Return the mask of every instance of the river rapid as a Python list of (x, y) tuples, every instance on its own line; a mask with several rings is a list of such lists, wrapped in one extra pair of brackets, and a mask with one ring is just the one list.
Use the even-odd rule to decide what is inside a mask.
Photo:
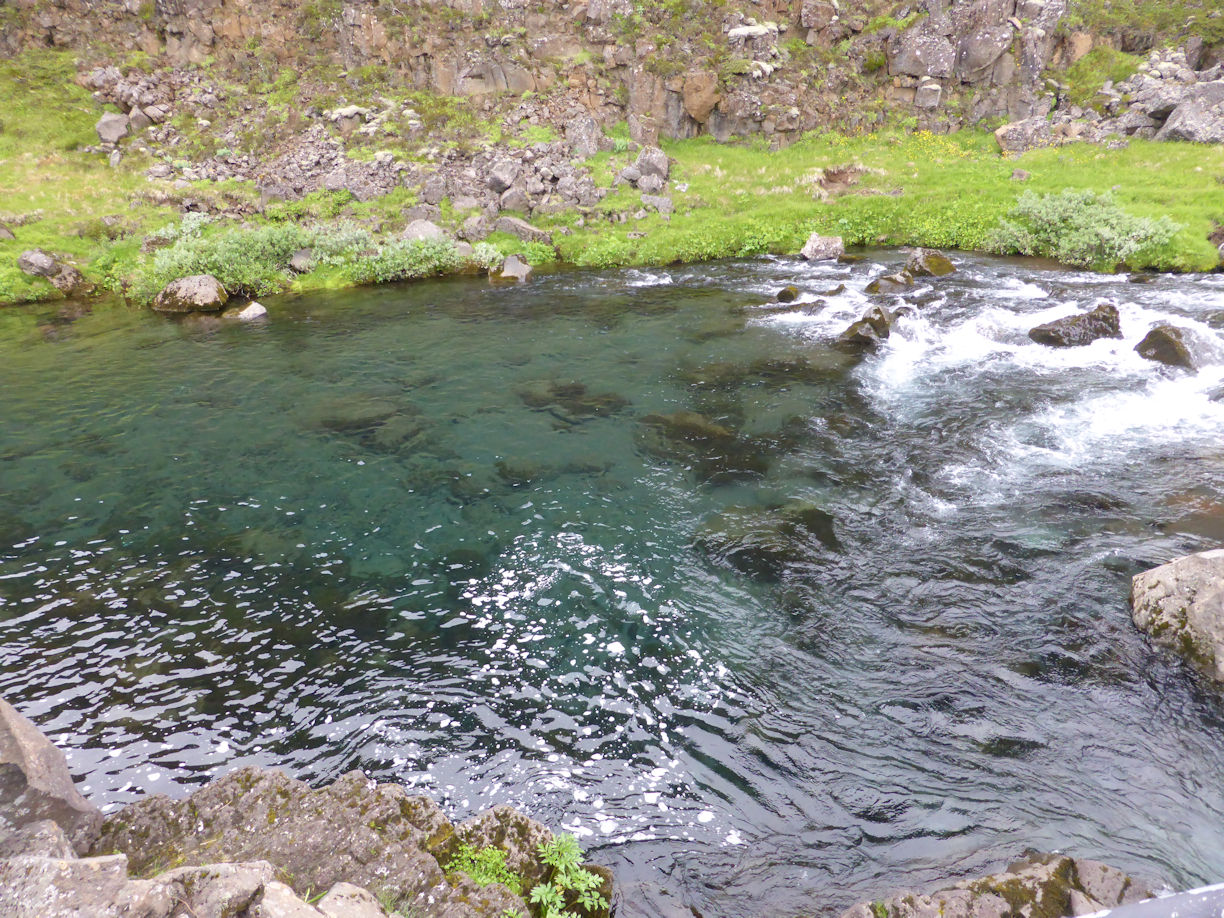
[[(1132, 350), (1151, 325), (1168, 320), (1224, 339), (1224, 275), (1159, 277), (1145, 283), (975, 256), (902, 298), (913, 307), (880, 352), (852, 360), (830, 341), (866, 308), (865, 281), (904, 255), (876, 251), (854, 266), (765, 259), (666, 269), (555, 273), (511, 289), (467, 278), (270, 301), (267, 323), (176, 322), (112, 304), (82, 315), (53, 306), (0, 310), (0, 692), (64, 747), (88, 797), (112, 808), (155, 791), (178, 795), (240, 764), (274, 765), (318, 783), (355, 768), (433, 795), (457, 819), (501, 801), (572, 833), (618, 876), (619, 918), (833, 915), (862, 898), (996, 869), (1029, 847), (1101, 859), (1151, 881), (1181, 887), (1224, 878), (1224, 703), (1200, 679), (1133, 629), (1127, 598), (1132, 574), (1224, 540), (1224, 365), (1189, 374), (1143, 360)], [(831, 538), (790, 532), (784, 561), (762, 572), (702, 538), (726, 511), (768, 514), (796, 500), (832, 516)], [(1028, 328), (1108, 299), (1118, 303), (1125, 338), (1059, 351), (1030, 342)], [(719, 431), (696, 444), (676, 427), (682, 422)], [(773, 295), (793, 282), (802, 295), (780, 310)]]

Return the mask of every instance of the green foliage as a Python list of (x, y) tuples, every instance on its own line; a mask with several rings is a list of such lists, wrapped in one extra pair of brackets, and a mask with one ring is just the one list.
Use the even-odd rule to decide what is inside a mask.
[(1068, 99), (1074, 104), (1083, 107), (1095, 106), (1097, 94), (1108, 80), (1117, 83), (1131, 77), (1138, 70), (1141, 58), (1103, 46), (1095, 48), (1066, 70), (1061, 79), (1069, 86)]
[(529, 901), (538, 907), (539, 918), (579, 918), (574, 909), (580, 909), (588, 914), (600, 912), (608, 907), (608, 902), (600, 891), (604, 882), (600, 877), (582, 866), (583, 852), (573, 835), (562, 833), (538, 847), (541, 858), (550, 869), (545, 882), (535, 886), (530, 893)]
[(873, 34), (888, 29), (895, 30), (899, 32), (907, 29), (927, 14), (919, 12), (914, 12), (902, 19), (898, 19), (890, 15), (876, 16), (869, 21), (863, 30), (864, 34)]
[(1021, 196), (1016, 206), (989, 239), (987, 245), (992, 251), (1049, 257), (1065, 264), (1105, 271), (1115, 270), (1118, 266), (1142, 261), (1142, 254), (1168, 244), (1181, 227), (1167, 217), (1151, 218), (1132, 216), (1119, 207), (1110, 194), (1068, 190), (1058, 194), (1040, 195), (1028, 192)]
[(249, 229), (239, 228), (198, 235), (183, 234), (171, 245), (156, 252), (151, 263), (144, 266), (133, 288), (133, 295), (140, 301), (148, 301), (170, 281), (189, 275), (210, 274), (217, 278), (231, 295), (260, 296), (282, 289), (287, 281), (286, 270), (293, 253), (308, 243), (310, 235), (300, 227), (292, 225), (269, 225)]
[(1154, 44), (1173, 39), (1198, 35), (1209, 46), (1224, 41), (1224, 15), (1220, 14), (1219, 0), (1071, 0), (1067, 14), (1060, 26), (1065, 29), (1089, 31), (1097, 34), (1146, 35)]
[(462, 872), (472, 879), (477, 885), (482, 887), (500, 882), (518, 896), (522, 893), (523, 879), (506, 865), (506, 851), (496, 847), (488, 847), (477, 850), (465, 843), (461, 845), (445, 867), (446, 872)]
[(386, 283), (420, 278), (448, 273), (458, 269), (462, 263), (453, 243), (445, 239), (426, 239), (422, 240), (397, 240), (389, 242), (379, 248), (371, 255), (354, 260), (346, 266), (346, 274), (355, 284)]

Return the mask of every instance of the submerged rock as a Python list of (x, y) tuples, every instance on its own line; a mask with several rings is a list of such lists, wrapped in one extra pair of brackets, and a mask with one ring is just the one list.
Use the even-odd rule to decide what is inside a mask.
[(1074, 915), (1085, 915), (1152, 897), (1146, 886), (1117, 869), (1098, 862), (1057, 855), (1033, 855), (1009, 866), (1006, 871), (977, 879), (964, 881), (927, 894), (904, 892), (879, 900), (858, 904), (844, 913), (842, 918), (1034, 918), (1063, 918)]
[(1029, 338), (1038, 343), (1054, 347), (1084, 346), (1102, 338), (1121, 338), (1120, 317), (1116, 306), (1111, 303), (1102, 303), (1089, 312), (1065, 317), (1035, 327), (1028, 332)]
[(1175, 649), (1218, 681), (1224, 682), (1224, 549), (1217, 549), (1180, 558), (1133, 577), (1131, 593), (1132, 617), (1136, 626), (1149, 635), (1154, 643)]
[(228, 301), (229, 296), (222, 284), (212, 275), (193, 275), (177, 279), (167, 284), (154, 300), (152, 307), (155, 311), (170, 313), (215, 312), (220, 311)]
[(767, 580), (777, 580), (789, 565), (811, 561), (816, 553), (824, 549), (838, 550), (840, 545), (835, 533), (833, 516), (815, 505), (802, 501), (793, 501), (782, 505), (760, 508), (734, 507), (717, 514), (704, 523), (695, 538), (695, 545), (713, 560), (752, 576)]
[(956, 268), (948, 258), (935, 250), (924, 248), (919, 248), (911, 255), (906, 267), (906, 271), (913, 276), (943, 276), (955, 272)]
[(576, 424), (593, 418), (608, 416), (621, 410), (630, 404), (629, 400), (615, 393), (590, 393), (585, 384), (575, 381), (549, 381), (530, 384), (519, 390), (519, 397), (529, 408), (560, 411), (564, 415), (562, 419)]
[(752, 438), (742, 437), (735, 431), (697, 412), (682, 411), (667, 415), (650, 415), (642, 419), (643, 429), (635, 439), (639, 449), (657, 458), (686, 465), (702, 481), (721, 483), (748, 478), (758, 478), (768, 471), (772, 446)]
[(1206, 364), (1218, 361), (1222, 357), (1219, 343), (1210, 339), (1193, 329), (1161, 323), (1150, 330), (1134, 350), (1143, 357), (1169, 366), (1180, 367), (1196, 371)]
[(357, 394), (349, 396), (335, 396), (324, 398), (304, 408), (300, 414), (302, 421), (308, 426), (339, 432), (360, 431), (370, 429), (400, 413), (401, 407), (392, 400), (374, 396)]
[(74, 787), (64, 755), (27, 719), (6, 702), (0, 699), (0, 835), (50, 820), (60, 827), (75, 849), (82, 853), (88, 849), (96, 837), (102, 822), (102, 813), (81, 796)]
[(823, 236), (818, 233), (812, 233), (802, 248), (799, 254), (802, 259), (810, 261), (829, 260), (835, 260), (841, 258), (845, 253), (842, 237), (838, 236)]

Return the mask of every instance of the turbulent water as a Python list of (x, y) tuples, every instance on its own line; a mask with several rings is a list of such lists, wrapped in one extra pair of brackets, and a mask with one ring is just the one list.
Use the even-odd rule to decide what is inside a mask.
[[(1132, 349), (1152, 324), (1168, 320), (1224, 336), (1224, 276), (1160, 278), (1147, 285), (1003, 260), (965, 259), (958, 274), (915, 288), (909, 313), (880, 353), (850, 361), (829, 341), (867, 306), (862, 285), (893, 253), (851, 267), (762, 260), (653, 271), (554, 274), (513, 290), (464, 279), (271, 302), (267, 325), (174, 322), (116, 305), (81, 316), (47, 307), (0, 312), (0, 691), (62, 744), (92, 798), (113, 807), (153, 791), (178, 794), (242, 763), (276, 764), (316, 782), (354, 768), (431, 793), (457, 818), (502, 801), (573, 833), (619, 876), (620, 916), (830, 914), (864, 897), (995, 868), (1030, 846), (1102, 859), (1161, 884), (1224, 880), (1224, 704), (1177, 660), (1151, 648), (1130, 624), (1127, 594), (1132, 573), (1224, 540), (1224, 401), (1224, 365), (1192, 375), (1143, 360)], [(797, 500), (832, 515), (833, 534), (822, 541), (790, 528), (783, 558), (761, 571), (704, 537), (728, 508), (770, 509)], [(1030, 343), (1027, 328), (1106, 298), (1118, 302), (1125, 338), (1060, 351)], [(793, 281), (804, 293), (782, 312), (772, 294)], [(678, 413), (717, 432), (685, 438)]]

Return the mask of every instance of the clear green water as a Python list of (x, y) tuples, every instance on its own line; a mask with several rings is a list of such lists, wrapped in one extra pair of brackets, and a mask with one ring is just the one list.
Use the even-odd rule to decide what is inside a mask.
[[(983, 260), (911, 298), (917, 307), (885, 351), (856, 364), (829, 347), (829, 337), (862, 310), (871, 265), (820, 267), (766, 259), (660, 272), (565, 273), (511, 290), (464, 279), (273, 302), (268, 324), (177, 323), (114, 306), (69, 321), (52, 307), (0, 312), (0, 692), (57, 738), (94, 798), (116, 805), (151, 791), (178, 793), (240, 763), (276, 764), (315, 781), (355, 768), (423, 788), (458, 816), (503, 801), (578, 833), (618, 874), (621, 915), (827, 913), (893, 888), (991, 868), (1029, 846), (1103, 858), (1154, 880), (1181, 885), (1224, 876), (1224, 720), (1217, 697), (1132, 629), (1125, 600), (1131, 573), (1224, 539), (1221, 372), (1167, 376), (1129, 352), (1151, 322), (1170, 317), (1218, 334), (1224, 326), (1224, 283), (1210, 276), (1138, 284)], [(787, 561), (761, 574), (736, 548), (703, 546), (697, 534), (727, 508), (769, 509), (796, 499), (832, 514), (837, 545), (788, 529)], [(1128, 339), (1060, 353), (1028, 343), (1024, 329), (1107, 295), (1119, 300)], [(684, 439), (659, 417), (696, 411), (728, 434)], [(806, 293), (784, 314), (761, 308), (780, 284), (796, 280)], [(817, 309), (813, 292), (848, 284)]]

